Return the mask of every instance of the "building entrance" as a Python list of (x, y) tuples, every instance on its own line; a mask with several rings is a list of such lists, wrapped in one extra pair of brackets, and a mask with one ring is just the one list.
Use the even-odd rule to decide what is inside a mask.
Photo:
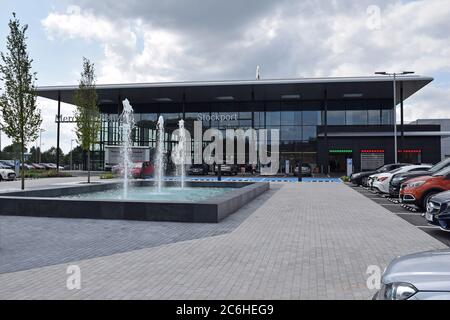
[(342, 149), (344, 150), (330, 150), (329, 153), (329, 172), (332, 174), (342, 174), (342, 175), (346, 174), (347, 170), (347, 159), (353, 159), (352, 150), (348, 150)]

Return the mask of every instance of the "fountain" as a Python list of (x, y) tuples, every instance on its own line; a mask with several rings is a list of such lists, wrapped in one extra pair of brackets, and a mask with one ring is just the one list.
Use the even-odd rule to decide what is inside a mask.
[(164, 158), (164, 117), (160, 116), (157, 123), (157, 135), (158, 143), (157, 141), (156, 163), (156, 174), (157, 190), (160, 194), (161, 192), (163, 187), (164, 169), (165, 165)]
[(186, 172), (185, 174), (186, 152), (186, 134), (185, 129), (184, 120), (180, 120), (179, 123), (179, 132), (178, 143), (174, 150), (173, 160), (174, 158), (175, 162), (176, 166), (177, 164), (177, 172), (180, 177), (180, 185), (183, 190), (185, 187), (185, 180)]
[(123, 166), (124, 173), (123, 186), (123, 194), (124, 198), (128, 198), (128, 190), (130, 169), (132, 164), (130, 156), (130, 150), (133, 143), (132, 138), (132, 131), (134, 127), (134, 111), (127, 98), (123, 102), (123, 111), (120, 118), (122, 125), (122, 141), (121, 154)]
[[(129, 182), (132, 161), (131, 152), (133, 142), (134, 116), (134, 111), (128, 100), (123, 100), (123, 111), (120, 117), (123, 144), (121, 148), (121, 161), (124, 173), (123, 181), (90, 185), (73, 185), (5, 193), (0, 194), (0, 215), (47, 217), (58, 218), (130, 220), (143, 221), (163, 221), (209, 223), (215, 223), (219, 222), (261, 194), (270, 189), (270, 183), (197, 181), (185, 181), (186, 150), (189, 156), (190, 141), (185, 141), (189, 135), (185, 129), (183, 120), (179, 121), (180, 134), (177, 149), (179, 172), (183, 190), (180, 190), (178, 181), (168, 180), (165, 184), (162, 193), (165, 164), (165, 150), (164, 145), (165, 137), (163, 116), (159, 117), (157, 128), (157, 149), (155, 165), (156, 173), (155, 181), (141, 179)], [(20, 206), (16, 205), (20, 196)]]

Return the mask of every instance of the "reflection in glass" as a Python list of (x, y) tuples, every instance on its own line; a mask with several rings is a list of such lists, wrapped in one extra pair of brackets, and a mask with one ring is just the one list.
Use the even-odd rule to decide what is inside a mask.
[(302, 123), (302, 112), (300, 111), (282, 111), (281, 114), (281, 125), (301, 125)]
[(321, 112), (319, 111), (303, 111), (303, 125), (321, 125)]
[(317, 127), (315, 126), (303, 126), (303, 141), (308, 141), (313, 140), (317, 138)]
[(327, 114), (327, 121), (328, 125), (345, 125), (345, 111), (328, 111)]
[(386, 125), (389, 124), (393, 124), (393, 110), (385, 109), (383, 110), (382, 111), (382, 124)]
[(280, 139), (283, 140), (301, 140), (302, 138), (301, 134), (302, 136), (301, 126), (281, 126), (280, 133)]
[(276, 111), (277, 112), (268, 111), (270, 112), (266, 112), (266, 125), (269, 126), (273, 126), (280, 125), (280, 112)]
[(368, 124), (371, 125), (377, 125), (381, 124), (381, 114), (380, 110), (368, 110)]
[(346, 113), (346, 124), (349, 125), (367, 125), (368, 120), (367, 117), (368, 117), (367, 110), (347, 110)]

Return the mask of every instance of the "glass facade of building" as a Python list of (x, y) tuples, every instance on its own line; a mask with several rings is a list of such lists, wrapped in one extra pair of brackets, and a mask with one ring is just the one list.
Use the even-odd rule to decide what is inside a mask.
[[(317, 150), (318, 128), (322, 126), (369, 126), (392, 125), (393, 121), (392, 100), (359, 100), (351, 99), (320, 101), (305, 101), (298, 99), (291, 100), (243, 102), (235, 101), (204, 103), (166, 103), (132, 104), (135, 110), (135, 121), (136, 127), (133, 134), (134, 145), (155, 148), (157, 138), (156, 125), (159, 115), (164, 117), (166, 130), (165, 147), (169, 155), (176, 142), (171, 140), (172, 132), (178, 128), (178, 121), (184, 118), (186, 129), (194, 136), (194, 121), (203, 120), (203, 129), (216, 128), (223, 131), (224, 135), (226, 129), (278, 129), (280, 133), (280, 173), (293, 172), (296, 164), (300, 162), (307, 163), (317, 172), (318, 168)], [(99, 141), (94, 150), (93, 165), (95, 169), (103, 169), (104, 163), (104, 151), (106, 145), (120, 145), (122, 140), (117, 106), (103, 105), (101, 111), (108, 120), (103, 121)]]

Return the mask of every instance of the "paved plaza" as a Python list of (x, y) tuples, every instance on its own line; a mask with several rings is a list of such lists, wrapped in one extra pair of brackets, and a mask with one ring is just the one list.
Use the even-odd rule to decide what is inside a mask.
[[(368, 299), (375, 293), (366, 287), (368, 265), (377, 265), (382, 269), (396, 256), (425, 250), (444, 249), (445, 245), (344, 184), (332, 183), (272, 183), (270, 190), (218, 224), (197, 224), (80, 220), (14, 217), (0, 217), (0, 299)], [(71, 264), (81, 267), (81, 290), (66, 289), (67, 269)], [(77, 179), (61, 179), (56, 183), (76, 183)], [(40, 186), (48, 182), (41, 181)]]

